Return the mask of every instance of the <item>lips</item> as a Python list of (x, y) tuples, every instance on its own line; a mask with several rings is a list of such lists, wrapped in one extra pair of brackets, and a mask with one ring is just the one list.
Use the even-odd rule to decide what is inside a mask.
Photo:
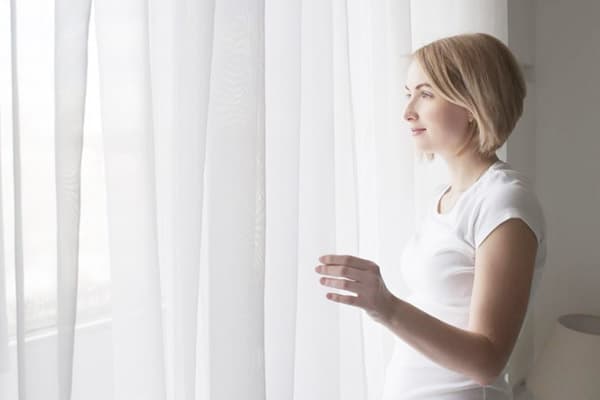
[(423, 128), (415, 128), (411, 129), (412, 136), (418, 135), (425, 131), (427, 129)]

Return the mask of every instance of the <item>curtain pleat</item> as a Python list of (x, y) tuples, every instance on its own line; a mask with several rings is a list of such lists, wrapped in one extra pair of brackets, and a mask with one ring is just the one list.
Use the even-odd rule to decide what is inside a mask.
[(335, 200), (333, 189), (335, 184), (334, 167), (336, 161), (334, 157), (334, 119), (332, 39), (332, 1), (304, 0), (301, 5), (300, 68), (300, 129), (298, 146), (295, 150), (298, 154), (298, 185), (293, 189), (298, 197), (298, 227), (297, 256), (297, 290), (295, 345), (294, 398), (340, 398), (339, 373), (339, 316), (334, 307), (325, 307), (324, 294), (318, 284), (314, 271), (319, 255), (335, 251)]
[[(328, 193), (335, 201), (336, 205), (334, 214), (335, 222), (329, 227), (316, 227), (320, 229), (331, 229), (335, 236), (335, 243), (332, 248), (338, 247), (337, 252), (352, 254), (358, 254), (358, 248), (362, 234), (358, 214), (359, 206), (357, 196), (359, 186), (357, 171), (361, 169), (357, 165), (361, 146), (357, 128), (360, 112), (356, 109), (360, 102), (357, 85), (352, 79), (357, 77), (356, 71), (351, 68), (350, 56), (358, 49), (351, 45), (351, 27), (350, 15), (354, 9), (352, 2), (342, 1), (332, 1), (332, 72), (333, 126), (332, 133), (334, 141), (333, 166), (334, 181)], [(339, 398), (354, 400), (367, 398), (367, 387), (366, 364), (369, 357), (363, 344), (368, 334), (368, 324), (360, 313), (352, 312), (356, 310), (341, 308), (339, 312), (339, 322), (336, 328), (339, 332), (338, 358), (339, 382), (335, 382), (335, 386), (339, 391)], [(318, 300), (323, 301), (323, 294)]]
[(81, 165), (83, 145), (83, 133), (87, 64), (87, 43), (91, 1), (80, 1), (58, 0), (55, 5), (55, 149), (57, 225), (57, 317), (58, 353), (57, 357), (58, 391), (58, 399), (67, 400), (71, 398), (76, 313), (77, 307), (79, 239), (81, 196)]
[(266, 195), (268, 212), (266, 222), (267, 245), (264, 301), (265, 319), (266, 399), (294, 399), (295, 372), (298, 289), (297, 283), (298, 267), (298, 220), (299, 197), (298, 193), (299, 171), (300, 100), (301, 44), (301, 2), (295, 0), (265, 1), (265, 63), (266, 77), (265, 86), (267, 110), (266, 115)]
[(19, 85), (17, 35), (18, 34), (16, 0), (10, 0), (11, 49), (11, 80), (13, 137), (13, 171), (14, 193), (14, 243), (16, 319), (17, 364), (18, 376), (18, 390), (19, 400), (27, 400), (27, 387), (25, 357), (25, 296), (23, 250), (23, 229), (21, 180), (22, 182), (21, 165), (20, 126), (19, 103)]
[(112, 291), (112, 341), (114, 365), (114, 399), (163, 400), (166, 394), (161, 304), (161, 295), (158, 256), (154, 141), (151, 109), (150, 67), (148, 27), (148, 2), (141, 0), (110, 0), (94, 2), (97, 31), (102, 125), (105, 155), (109, 239)]
[[(211, 73), (215, 5), (214, 1), (176, 1), (171, 8), (174, 29), (170, 44), (173, 64), (166, 69), (155, 63), (153, 88), (171, 78), (172, 89), (170, 97), (164, 98), (158, 93), (154, 93), (155, 109), (155, 127), (168, 109), (173, 115), (158, 139), (169, 143), (172, 156), (169, 160), (172, 175), (165, 174), (158, 193), (170, 193), (170, 198), (159, 211), (172, 216), (171, 220), (165, 220), (165, 226), (170, 227), (172, 241), (160, 244), (160, 248), (171, 255), (162, 269), (164, 282), (167, 286), (165, 300), (166, 314), (169, 325), (170, 360), (172, 380), (170, 392), (176, 399), (196, 399), (201, 393), (208, 397), (208, 383), (206, 371), (209, 354), (206, 345), (206, 321), (198, 322), (200, 317), (205, 317), (205, 309), (199, 309), (199, 284), (206, 281), (206, 267), (201, 264), (201, 255), (204, 196), (208, 107)], [(166, 158), (159, 171), (164, 170), (169, 152), (162, 150), (157, 154)], [(201, 376), (198, 389), (196, 382), (198, 372)], [(160, 47), (152, 46), (153, 51), (159, 51)]]
[[(7, 371), (9, 367), (8, 342), (8, 323), (6, 311), (7, 304), (6, 301), (6, 286), (5, 261), (4, 252), (0, 251), (2, 253), (0, 256), (0, 374), (1, 375)], [(4, 186), (0, 178), (0, 250), (5, 248), (4, 231), (3, 227), (5, 222), (4, 218), (3, 207)], [(4, 117), (0, 112), (0, 139), (2, 136), (2, 118)], [(2, 176), (2, 161), (3, 159), (2, 154), (0, 151), (0, 177)], [(2, 384), (1, 376), (0, 376), (0, 386)], [(0, 387), (0, 394), (2, 394), (2, 388)]]
[(264, 236), (265, 232), (264, 181), (264, 2), (260, 0), (246, 2), (242, 8), (238, 1), (219, 1), (215, 6), (214, 37), (212, 59), (206, 159), (206, 169), (207, 235), (203, 244), (207, 245), (208, 277), (208, 328), (210, 387), (210, 399), (220, 400), (238, 398), (263, 399), (265, 394), (264, 337)]

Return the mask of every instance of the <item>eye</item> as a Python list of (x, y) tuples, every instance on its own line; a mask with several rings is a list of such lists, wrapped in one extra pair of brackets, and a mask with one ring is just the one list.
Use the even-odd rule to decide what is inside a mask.
[[(432, 94), (428, 92), (422, 91), (421, 93), (421, 97), (424, 98), (432, 98), (433, 96)], [(405, 96), (408, 100), (411, 96), (411, 94), (410, 93), (406, 93)]]

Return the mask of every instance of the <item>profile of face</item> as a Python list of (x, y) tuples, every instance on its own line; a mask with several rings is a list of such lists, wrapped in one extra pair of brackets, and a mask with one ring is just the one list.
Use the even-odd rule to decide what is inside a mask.
[(415, 144), (420, 151), (444, 155), (455, 155), (469, 139), (469, 112), (464, 108), (445, 100), (433, 86), (417, 61), (413, 60), (408, 68), (406, 86), (407, 103), (403, 115), (409, 126), (409, 132), (415, 140)]

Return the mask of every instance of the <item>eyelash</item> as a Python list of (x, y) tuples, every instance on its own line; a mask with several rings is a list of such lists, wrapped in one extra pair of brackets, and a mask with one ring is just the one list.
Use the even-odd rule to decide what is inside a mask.
[[(426, 92), (423, 92), (421, 93), (422, 97), (426, 98), (429, 97), (429, 98), (434, 96), (432, 96), (432, 95)], [(410, 98), (412, 96), (408, 93), (406, 94), (405, 95), (406, 98)]]

